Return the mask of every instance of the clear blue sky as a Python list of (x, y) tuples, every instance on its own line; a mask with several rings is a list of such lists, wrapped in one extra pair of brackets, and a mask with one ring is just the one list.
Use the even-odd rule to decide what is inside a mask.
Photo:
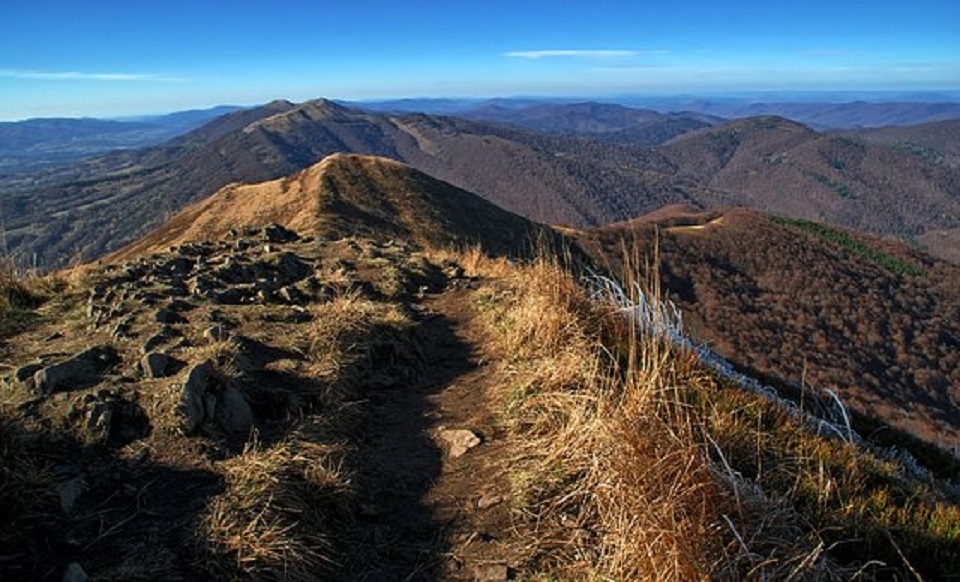
[(298, 101), (322, 96), (341, 99), (462, 96), (657, 94), (755, 90), (960, 90), (960, 0), (912, 0), (586, 1), (567, 3), (554, 1), (292, 0), (277, 2), (190, 0), (1, 0), (0, 11), (0, 120), (44, 116), (113, 116), (161, 112), (223, 104), (252, 104), (282, 98)]

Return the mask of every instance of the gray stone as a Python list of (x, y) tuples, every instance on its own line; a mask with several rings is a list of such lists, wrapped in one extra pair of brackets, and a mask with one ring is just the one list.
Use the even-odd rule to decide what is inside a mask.
[(247, 437), (253, 425), (253, 413), (243, 394), (233, 386), (228, 386), (222, 393), (218, 401), (216, 419), (224, 430), (231, 435), (239, 437)]
[(184, 434), (192, 434), (196, 432), (206, 419), (206, 409), (205, 405), (208, 380), (213, 371), (213, 365), (208, 361), (192, 367), (187, 372), (181, 389), (180, 402), (178, 410), (181, 416), (181, 429)]
[(291, 282), (299, 280), (307, 276), (310, 272), (310, 268), (306, 265), (294, 254), (289, 252), (286, 252), (279, 255), (277, 263), (278, 273), (281, 279), (287, 282)]
[(75, 562), (71, 562), (65, 570), (62, 582), (88, 582), (89, 578), (79, 563)]
[(142, 372), (145, 377), (151, 379), (162, 378), (166, 376), (173, 362), (172, 358), (166, 354), (157, 352), (149, 352), (141, 358), (139, 365)]
[(224, 341), (229, 338), (229, 332), (223, 325), (219, 324), (208, 327), (204, 330), (203, 335), (204, 338), (213, 342), (217, 342)]
[(28, 381), (34, 377), (35, 373), (43, 368), (43, 364), (37, 362), (26, 364), (16, 369), (14, 373), (14, 379), (19, 382), (23, 383)]
[(168, 341), (173, 336), (169, 327), (164, 326), (158, 332), (147, 339), (141, 348), (141, 353), (145, 355), (151, 352), (156, 348)]
[(439, 432), (440, 439), (447, 444), (450, 457), (455, 458), (460, 457), (473, 448), (481, 444), (481, 440), (476, 434), (469, 430), (463, 429), (444, 429)]
[(167, 307), (158, 310), (155, 318), (157, 322), (168, 324), (180, 324), (188, 322), (184, 317), (175, 311)]
[(56, 489), (60, 502), (62, 510), (67, 514), (71, 513), (78, 499), (86, 491), (87, 485), (81, 477), (77, 477), (57, 485)]
[(59, 389), (67, 387), (80, 387), (97, 381), (106, 370), (118, 360), (116, 351), (111, 345), (98, 345), (81, 352), (61, 363), (46, 367), (34, 373), (34, 382), (36, 390), (43, 394), (50, 394)]
[(297, 233), (282, 226), (275, 224), (271, 224), (263, 229), (263, 235), (266, 240), (277, 243), (294, 242), (300, 238)]

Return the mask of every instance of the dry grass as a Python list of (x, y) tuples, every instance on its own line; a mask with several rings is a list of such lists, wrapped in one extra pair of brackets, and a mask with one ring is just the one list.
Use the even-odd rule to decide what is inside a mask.
[(17, 414), (3, 405), (0, 409), (0, 523), (4, 524), (0, 534), (0, 578), (21, 579), (37, 579), (50, 565), (51, 554), (62, 527), (62, 513), (57, 496), (53, 488), (54, 478), (41, 454), (39, 439), (24, 428)]
[[(940, 579), (960, 563), (960, 511), (948, 488), (907, 480), (903, 466), (843, 442), (820, 437), (776, 405), (719, 381), (698, 362), (696, 356), (646, 332), (631, 313), (618, 312), (588, 297), (564, 268), (543, 259), (520, 269), (476, 295), (494, 351), (504, 359), (502, 387), (494, 396), (518, 450), (511, 462), (514, 506), (530, 566), (543, 575), (563, 578), (684, 580), (697, 579), (849, 579), (853, 577), (914, 576), (916, 572)], [(640, 284), (624, 286), (645, 293), (647, 300), (660, 301), (657, 287)]]
[(238, 576), (279, 580), (314, 580), (334, 572), (338, 565), (336, 543), (348, 523), (352, 498), (349, 480), (338, 464), (338, 446), (324, 443), (316, 427), (304, 427), (287, 439), (268, 448), (251, 443), (241, 455), (226, 461), (220, 467), (227, 483), (226, 492), (212, 499), (203, 517), (199, 533), (199, 543), (204, 549), (201, 557), (210, 571), (232, 579)]
[(500, 353), (510, 358), (503, 371), (511, 380), (497, 397), (507, 412), (504, 419), (523, 447), (514, 463), (514, 506), (521, 518), (531, 564), (551, 576), (623, 579), (691, 579), (718, 573), (715, 563), (722, 561), (724, 540), (720, 511), (727, 501), (713, 479), (701, 447), (695, 446), (694, 429), (676, 406), (669, 406), (671, 383), (690, 380), (691, 367), (666, 365), (672, 360), (665, 343), (627, 344), (625, 353), (614, 353), (602, 343), (603, 328), (613, 315), (587, 297), (565, 269), (542, 259), (505, 279), (499, 293), (484, 293), (478, 298)]
[(310, 375), (327, 381), (333, 384), (344, 384), (356, 380), (360, 369), (369, 369), (377, 344), (386, 343), (400, 344), (398, 338), (413, 328), (413, 323), (397, 304), (374, 301), (365, 297), (359, 291), (353, 290), (339, 295), (329, 302), (317, 305), (313, 309), (314, 320), (309, 333), (309, 344), (307, 352), (310, 360)]

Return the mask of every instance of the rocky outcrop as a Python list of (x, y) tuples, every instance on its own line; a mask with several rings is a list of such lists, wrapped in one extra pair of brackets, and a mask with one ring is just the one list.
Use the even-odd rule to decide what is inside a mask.
[(232, 437), (246, 438), (253, 426), (253, 412), (243, 394), (235, 387), (224, 383), (217, 378), (213, 364), (208, 361), (190, 368), (187, 372), (180, 393), (180, 405), (178, 409), (181, 419), (181, 429), (184, 434), (190, 435), (199, 432), (206, 426), (212, 426), (223, 431)]
[(117, 351), (112, 345), (98, 345), (85, 350), (63, 362), (42, 368), (34, 373), (34, 387), (41, 394), (50, 394), (57, 391), (72, 390), (86, 387), (95, 384), (100, 380), (103, 373), (118, 361)]

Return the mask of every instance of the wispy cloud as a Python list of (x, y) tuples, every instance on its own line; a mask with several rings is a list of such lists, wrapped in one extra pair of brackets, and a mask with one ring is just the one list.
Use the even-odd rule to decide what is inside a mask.
[(860, 54), (858, 51), (846, 49), (832, 48), (813, 48), (803, 50), (795, 51), (794, 54), (802, 56), (815, 57), (843, 57), (856, 56)]
[(503, 54), (504, 56), (514, 58), (537, 59), (560, 57), (587, 58), (599, 59), (638, 56), (639, 52), (631, 50), (588, 50), (576, 49), (574, 50), (544, 50), (522, 51), (511, 51)]
[(155, 74), (129, 73), (89, 73), (73, 71), (47, 71), (12, 69), (0, 69), (0, 77), (29, 80), (52, 81), (68, 81), (72, 80), (87, 81), (126, 82), (178, 82), (183, 80)]

